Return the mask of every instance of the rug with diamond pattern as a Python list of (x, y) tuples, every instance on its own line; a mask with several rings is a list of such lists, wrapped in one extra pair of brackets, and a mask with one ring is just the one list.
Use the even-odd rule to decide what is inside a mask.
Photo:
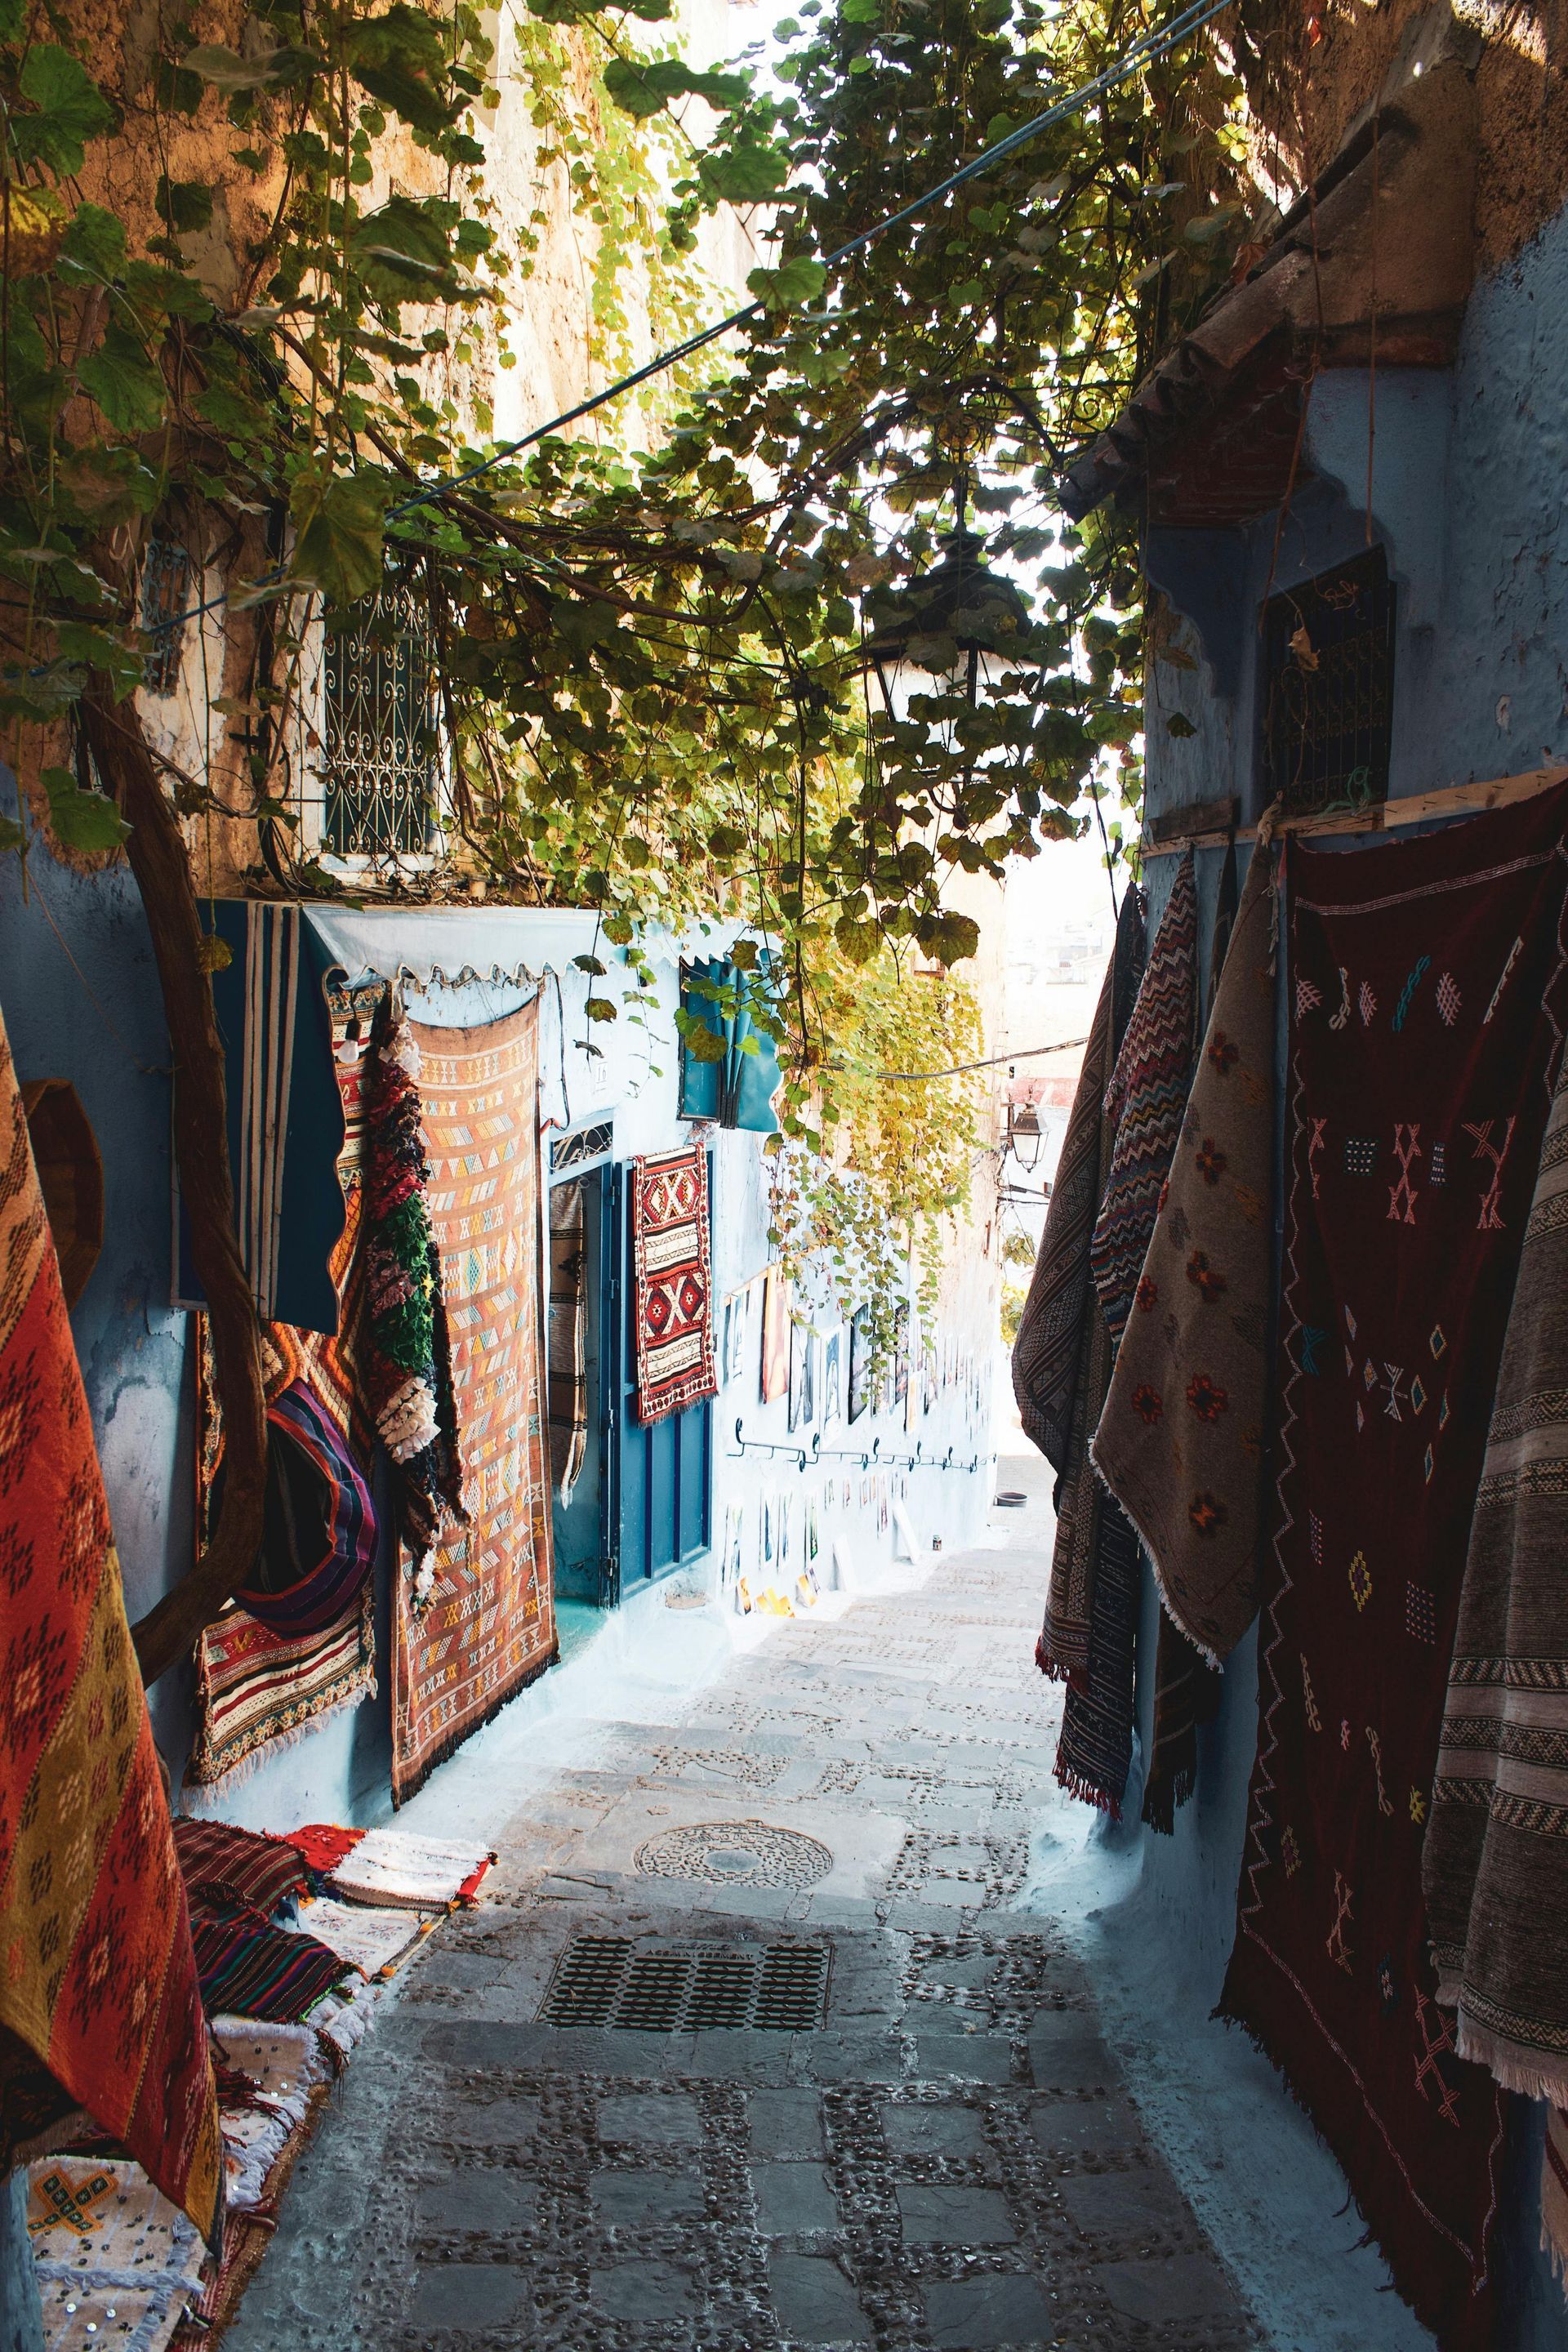
[(543, 1417), (542, 1268), (537, 1108), (537, 1011), (535, 1003), (493, 1024), (471, 1031), (411, 1024), (420, 1054), (430, 1218), (441, 1257), (468, 1525), (448, 1528), (434, 1553), (435, 1588), (421, 1601), (407, 1559), (400, 1563), (394, 1615), (393, 1795), (398, 1803), (557, 1654), (552, 1586), (549, 1466)]
[(710, 1216), (707, 1156), (699, 1145), (634, 1160), (631, 1173), (635, 1289), (634, 1312), (637, 1418), (647, 1423), (717, 1392), (711, 1297)]

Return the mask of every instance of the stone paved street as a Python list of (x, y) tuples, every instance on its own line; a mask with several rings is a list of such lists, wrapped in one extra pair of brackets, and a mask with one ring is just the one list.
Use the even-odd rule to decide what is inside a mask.
[[(601, 1725), (590, 1761), (559, 1772), (510, 1822), (485, 1901), (429, 1948), (360, 2053), (292, 2181), (277, 2236), (228, 2341), (234, 2352), (531, 2347), (570, 2352), (785, 2352), (785, 2347), (1165, 2347), (1218, 2352), (1263, 2341), (1141, 2125), (1099, 2029), (1089, 1980), (1050, 1918), (1018, 1908), (1033, 1823), (1049, 1790), (1057, 1702), (1031, 1664), (1044, 1564), (1040, 1512), (1013, 1515), (1023, 1544), (942, 1559), (923, 1589), (859, 1601), (840, 1620), (790, 1622), (658, 1724)], [(655, 1950), (701, 1943), (716, 1982), (780, 1943), (830, 1954), (824, 2019), (799, 2031), (603, 2029), (538, 2021), (561, 1956), (584, 1935)]]

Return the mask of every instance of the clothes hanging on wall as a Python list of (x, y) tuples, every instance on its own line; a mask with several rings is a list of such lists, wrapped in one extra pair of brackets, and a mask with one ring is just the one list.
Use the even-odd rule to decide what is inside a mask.
[(560, 1500), (567, 1502), (583, 1467), (587, 1434), (585, 1212), (583, 1181), (575, 1179), (553, 1185), (550, 1193), (550, 1290), (548, 1345), (548, 1392), (552, 1479)]
[(638, 1420), (647, 1424), (717, 1393), (707, 1152), (699, 1143), (633, 1160), (629, 1171), (633, 1252), (635, 1387)]
[[(1459, 2054), (1487, 2067), (1505, 2087), (1568, 2107), (1568, 1608), (1564, 1604), (1564, 1561), (1568, 1557), (1568, 1059), (1560, 1071), (1528, 1218), (1469, 1540), (1422, 1870), (1440, 2005), (1456, 2011)], [(1542, 2238), (1560, 2273), (1568, 2266), (1568, 2168), (1563, 2168), (1564, 2123), (1554, 2116), (1543, 2174)]]
[(406, 1570), (394, 1578), (393, 1801), (405, 1802), (436, 1768), (556, 1657), (546, 1415), (543, 1248), (537, 1097), (538, 1000), (483, 1028), (468, 1030), (407, 1024), (417, 1055), (424, 1137), (429, 1162), (429, 1208), (447, 1310), (467, 1524), (447, 1524), (430, 1556), (431, 1583), (423, 1592)]
[(1450, 2352), (1492, 2344), (1491, 2246), (1502, 2136), (1500, 2095), (1484, 2070), (1458, 2060), (1428, 1955), (1420, 1871), (1471, 1514), (1565, 1008), (1562, 944), (1568, 796), (1561, 790), (1425, 838), (1338, 854), (1289, 843), (1283, 858), (1290, 1007), (1284, 1271), (1277, 1361), (1279, 1496), (1259, 1648), (1261, 1723), (1232, 1958), (1221, 2005), (1272, 2056), (1340, 2162), (1402, 2293)]
[(221, 2160), (215, 2091), (188, 1918), (156, 1750), (131, 1637), (92, 1428), (9, 1045), (0, 1020), (0, 1656), (5, 1661), (5, 1734), (0, 1748), (0, 2176), (20, 2143), (80, 2105), (142, 2165), (152, 2180), (213, 2241), (221, 2223)]

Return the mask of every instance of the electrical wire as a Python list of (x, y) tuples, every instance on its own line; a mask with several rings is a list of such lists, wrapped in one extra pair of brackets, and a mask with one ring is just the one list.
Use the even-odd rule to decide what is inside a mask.
[[(823, 257), (823, 267), (835, 268), (896, 227), (901, 226), (1049, 129), (1109, 93), (1145, 67), (1157, 61), (1222, 13), (1233, 0), (1192, 0), (1165, 28), (1146, 33), (1102, 72), (978, 154), (926, 192)], [(394, 521), (460, 488), (705, 348), (727, 333), (763, 316), (766, 306), (759, 299), (743, 306), (658, 354), (550, 420), (452, 475), (434, 478), (387, 509), (385, 520)], [(227, 605), (231, 593), (227, 590), (154, 625), (149, 634), (157, 636)], [(258, 589), (278, 585), (287, 575), (281, 568), (255, 583)]]
[(851, 1069), (852, 1074), (879, 1081), (897, 1082), (934, 1082), (952, 1076), (1009, 1065), (1019, 1059), (1042, 1057), (1087, 1045), (1089, 1038), (1084, 1036), (1031, 1048), (1022, 1049), (943, 1069), (916, 1072), (882, 1070), (853, 1071), (853, 1066), (839, 1065), (836, 1066)]

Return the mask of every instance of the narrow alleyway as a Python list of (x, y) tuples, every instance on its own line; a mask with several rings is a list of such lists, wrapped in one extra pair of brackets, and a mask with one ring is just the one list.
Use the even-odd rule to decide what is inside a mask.
[[(419, 1961), (357, 2061), (292, 2181), (278, 2234), (228, 2342), (237, 2352), (331, 2347), (712, 2347), (712, 2352), (768, 2352), (784, 2345), (1166, 2347), (1214, 2352), (1262, 2341), (1140, 2123), (1100, 2031), (1086, 1974), (1048, 1917), (1019, 1908), (1032, 1827), (1050, 1785), (1055, 1706), (1030, 1662), (1043, 1566), (1040, 1507), (1010, 1515), (1024, 1542), (942, 1560), (922, 1588), (858, 1601), (839, 1621), (789, 1623), (657, 1723), (596, 1726), (591, 1762), (558, 1770), (500, 1826), (493, 1893)], [(605, 2030), (538, 2021), (542, 2002), (570, 1995), (563, 1958), (581, 1937), (616, 1939), (667, 1958), (643, 2000), (783, 2000), (799, 2030)], [(600, 2016), (623, 1952), (580, 1955), (576, 1975)], [(674, 1948), (696, 1942), (729, 1959), (692, 1980)], [(804, 1955), (790, 1967), (749, 1985), (757, 1959), (784, 1945)], [(812, 1981), (813, 1953), (829, 1955), (824, 2009)]]

